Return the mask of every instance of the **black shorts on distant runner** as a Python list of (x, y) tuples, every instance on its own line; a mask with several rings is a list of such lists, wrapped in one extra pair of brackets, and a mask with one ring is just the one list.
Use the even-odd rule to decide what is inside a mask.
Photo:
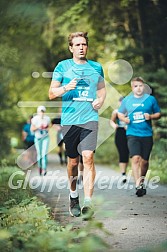
[(80, 125), (71, 125), (73, 126), (65, 125), (63, 127), (63, 137), (65, 145), (67, 156), (71, 158), (75, 158), (79, 155), (82, 155), (82, 151), (87, 150), (95, 151), (97, 143), (97, 142), (98, 122), (94, 121), (84, 124)]
[(34, 141), (25, 141), (27, 140), (24, 141), (25, 149), (29, 149), (30, 147), (34, 145)]
[(124, 128), (120, 127), (119, 126), (116, 130), (115, 135), (115, 144), (118, 150), (119, 158), (119, 162), (122, 163), (128, 163), (129, 159), (129, 152), (127, 143), (126, 130)]
[(149, 159), (150, 154), (152, 149), (153, 144), (153, 140), (152, 136), (146, 137), (131, 136), (127, 136), (128, 142), (129, 153), (130, 157), (137, 155), (141, 156), (143, 159), (148, 161)]

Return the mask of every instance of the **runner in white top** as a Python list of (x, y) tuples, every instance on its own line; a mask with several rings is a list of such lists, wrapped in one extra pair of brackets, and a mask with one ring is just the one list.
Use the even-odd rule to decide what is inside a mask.
[(35, 132), (35, 141), (34, 139), (36, 149), (37, 151), (37, 159), (39, 171), (40, 175), (42, 175), (42, 171), (44, 171), (44, 176), (46, 175), (47, 171), (46, 172), (47, 166), (47, 156), (49, 144), (49, 139), (48, 130), (50, 123), (50, 117), (46, 116), (45, 114), (46, 108), (43, 106), (39, 106), (37, 109), (37, 115), (32, 118), (31, 125), (31, 130)]

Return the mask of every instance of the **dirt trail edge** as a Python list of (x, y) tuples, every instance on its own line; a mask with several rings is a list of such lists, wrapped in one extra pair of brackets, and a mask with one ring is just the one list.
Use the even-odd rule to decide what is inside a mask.
[[(136, 197), (133, 178), (129, 176), (129, 180), (123, 188), (120, 179), (120, 174), (114, 171), (108, 166), (100, 165), (96, 165), (96, 180), (94, 194), (93, 198), (95, 202), (95, 216), (94, 218), (103, 223), (104, 227), (112, 234), (104, 237), (104, 238), (111, 246), (110, 251), (118, 252), (119, 251), (138, 251), (143, 248), (152, 248), (161, 244), (167, 241), (167, 186), (164, 186), (157, 183), (148, 184), (147, 193), (144, 197)], [(68, 208), (69, 204), (68, 199), (69, 192), (68, 188), (66, 167), (59, 165), (58, 160), (55, 153), (55, 155), (49, 155), (48, 172), (46, 176), (39, 176), (37, 168), (32, 168), (31, 170), (27, 170), (27, 174), (30, 187), (35, 190), (35, 193), (42, 198), (45, 203), (53, 209), (55, 220), (60, 222), (62, 226), (71, 223), (77, 227), (85, 224), (81, 217), (75, 218), (69, 216)], [(81, 184), (79, 188), (80, 199), (81, 207), (83, 202), (83, 189)], [(167, 246), (166, 248), (161, 251), (167, 251)]]

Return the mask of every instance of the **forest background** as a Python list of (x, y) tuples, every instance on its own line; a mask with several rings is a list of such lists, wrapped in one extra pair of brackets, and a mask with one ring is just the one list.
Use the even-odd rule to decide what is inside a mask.
[[(67, 38), (69, 33), (77, 31), (87, 31), (89, 36), (89, 49), (88, 58), (99, 61), (103, 66), (105, 74), (105, 79), (112, 91), (109, 94), (108, 106), (100, 116), (106, 119), (106, 125), (105, 131), (110, 128), (109, 121), (112, 112), (118, 105), (118, 94), (125, 96), (130, 92), (130, 82), (115, 84), (110, 77), (109, 66), (118, 60), (123, 60), (131, 65), (133, 70), (133, 76), (141, 76), (145, 79), (147, 84), (152, 88), (154, 95), (157, 99), (161, 108), (162, 115), (161, 119), (153, 123), (154, 131), (154, 139), (155, 143), (151, 158), (151, 168), (156, 175), (158, 173), (161, 178), (161, 182), (167, 182), (166, 157), (167, 144), (166, 135), (167, 110), (166, 106), (167, 80), (167, 31), (167, 2), (164, 0), (94, 0), (69, 0), (71, 1), (63, 0), (31, 0), (27, 1), (23, 0), (13, 0), (9, 1), (1, 0), (0, 5), (1, 9), (0, 22), (0, 102), (1, 106), (0, 115), (0, 157), (2, 161), (11, 162), (14, 148), (23, 148), (23, 144), (21, 140), (21, 132), (23, 125), (31, 114), (35, 113), (37, 106), (43, 104), (47, 105), (47, 111), (53, 118), (58, 110), (48, 99), (48, 91), (51, 79), (51, 74), (55, 66), (58, 62), (71, 56), (68, 50)], [(96, 162), (112, 164), (117, 164), (117, 152), (114, 143), (114, 132), (112, 132), (99, 147), (96, 152)]]

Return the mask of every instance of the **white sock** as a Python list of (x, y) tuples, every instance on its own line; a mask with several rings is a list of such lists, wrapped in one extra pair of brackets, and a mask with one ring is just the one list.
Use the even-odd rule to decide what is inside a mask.
[(70, 194), (71, 198), (75, 198), (78, 197), (78, 193), (76, 189), (75, 191), (70, 190)]
[(84, 201), (91, 201), (91, 197), (88, 197), (88, 196), (84, 198)]

